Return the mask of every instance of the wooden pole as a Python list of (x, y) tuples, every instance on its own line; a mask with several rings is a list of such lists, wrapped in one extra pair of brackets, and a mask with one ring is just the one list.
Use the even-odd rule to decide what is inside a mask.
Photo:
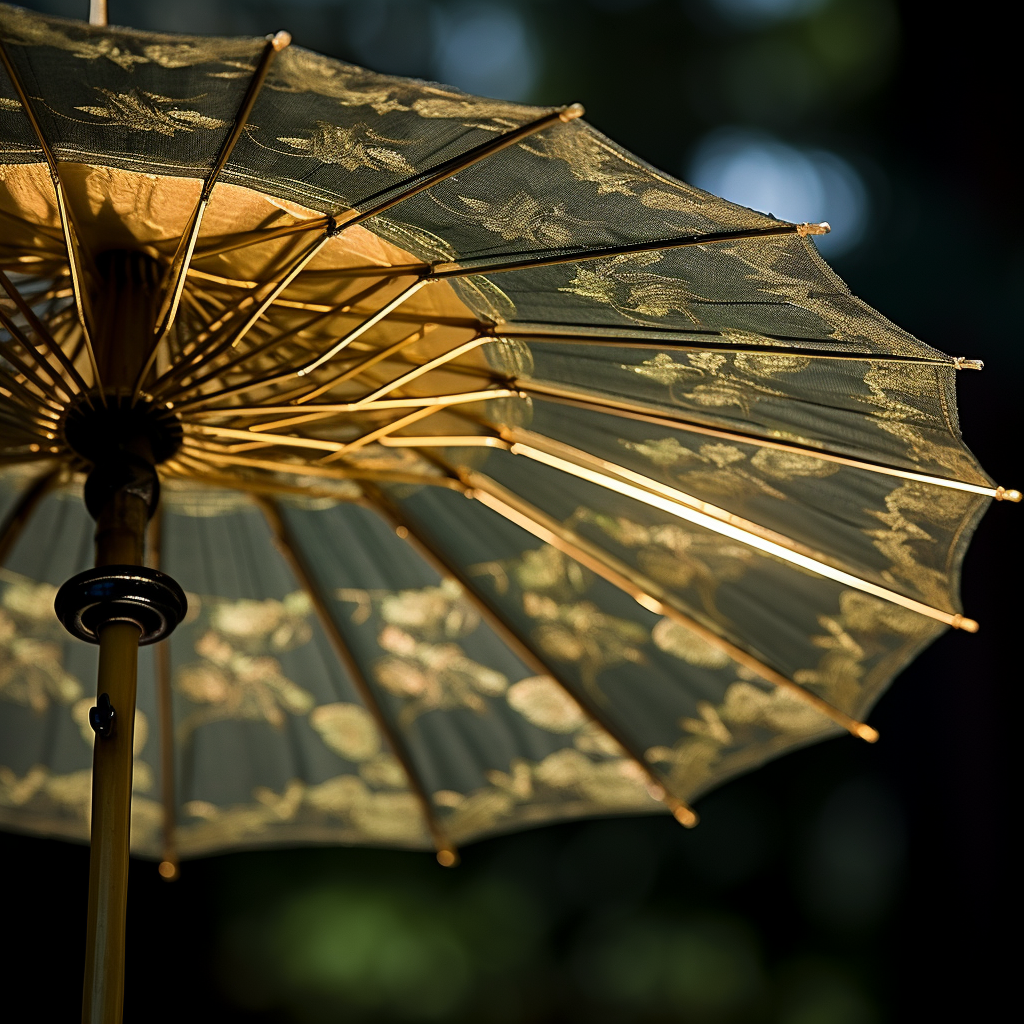
[(88, 923), (82, 1018), (83, 1024), (120, 1024), (123, 1004), (125, 933), (129, 854), (134, 718), (136, 695), (139, 628), (134, 623), (114, 622), (100, 630), (98, 692), (107, 695), (116, 713), (110, 736), (97, 735), (94, 745)]
[[(114, 621), (99, 631), (98, 705), (106, 694), (115, 716), (110, 735), (97, 734), (94, 744), (92, 795), (91, 846), (86, 957), (83, 996), (82, 1024), (121, 1024), (123, 1003), (125, 937), (133, 760), (133, 741), (136, 701), (139, 628), (135, 623)], [(142, 565), (148, 512), (144, 499), (133, 493), (119, 492), (112, 497), (96, 522), (96, 565)]]

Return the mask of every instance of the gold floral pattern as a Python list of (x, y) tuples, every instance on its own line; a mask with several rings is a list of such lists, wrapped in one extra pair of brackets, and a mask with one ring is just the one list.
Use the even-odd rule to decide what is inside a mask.
[(584, 685), (596, 693), (596, 676), (602, 670), (625, 663), (641, 664), (645, 661), (642, 647), (649, 638), (647, 630), (636, 622), (605, 613), (592, 600), (579, 600), (593, 577), (576, 563), (551, 546), (546, 545), (541, 548), (526, 550), (516, 559), (484, 563), (471, 567), (472, 574), (492, 576), (499, 593), (507, 592), (510, 578), (514, 579), (521, 591), (522, 610), (535, 622), (532, 634), (541, 652), (558, 662), (571, 662), (578, 666)]
[(69, 705), (83, 693), (83, 687), (79, 680), (64, 669), (63, 662), (63, 642), (65, 637), (53, 611), (57, 587), (27, 580), (5, 571), (0, 579), (3, 590), (0, 599), (0, 699), (30, 707), (37, 715), (45, 712), (53, 702)]
[(391, 139), (381, 135), (362, 122), (346, 127), (317, 121), (307, 137), (279, 137), (279, 141), (323, 163), (336, 164), (351, 172), (363, 167), (377, 170), (399, 171), (410, 174), (414, 173), (414, 168), (396, 146), (410, 145), (408, 140)]
[(356, 623), (365, 622), (375, 612), (380, 623), (376, 642), (385, 655), (374, 663), (371, 676), (384, 690), (406, 701), (398, 720), (405, 726), (427, 711), (463, 706), (484, 715), (488, 706), (485, 698), (502, 696), (508, 687), (507, 676), (468, 657), (456, 641), (472, 634), (481, 625), (479, 616), (458, 585), (447, 580), (437, 586), (397, 592), (387, 592), (344, 589), (337, 592), (339, 600), (357, 605), (351, 616)]
[(187, 736), (198, 727), (213, 721), (228, 719), (264, 721), (278, 728), (284, 724), (286, 714), (299, 715), (308, 713), (316, 702), (310, 693), (285, 675), (279, 660), (272, 655), (308, 643), (313, 634), (308, 621), (312, 608), (308, 595), (298, 591), (282, 600), (205, 601), (205, 615), (208, 626), (193, 647), (202, 660), (184, 665), (176, 673), (175, 684), (177, 691), (197, 707), (178, 727), (182, 737)]
[(101, 106), (77, 106), (76, 109), (108, 122), (113, 126), (170, 136), (178, 132), (191, 132), (197, 129), (215, 129), (224, 127), (227, 123), (194, 110), (183, 109), (177, 105), (179, 100), (137, 89), (119, 93), (99, 87), (98, 91), (107, 101)]
[(615, 517), (581, 506), (566, 525), (591, 524), (618, 544), (635, 551), (636, 564), (645, 574), (662, 584), (675, 589), (692, 588), (708, 611), (715, 611), (715, 595), (720, 583), (740, 580), (757, 555), (745, 545), (676, 523), (646, 526), (621, 516)]

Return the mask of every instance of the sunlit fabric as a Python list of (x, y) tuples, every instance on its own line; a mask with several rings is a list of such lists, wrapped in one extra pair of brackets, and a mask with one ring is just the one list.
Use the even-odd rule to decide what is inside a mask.
[[(953, 385), (959, 362), (919, 341), (852, 296), (797, 226), (730, 203), (651, 169), (571, 114), (413, 195), (416, 176), (553, 112), (464, 94), (443, 85), (386, 77), (291, 47), (280, 52), (206, 207), (178, 313), (140, 390), (181, 417), (185, 445), (160, 468), (164, 495), (150, 556), (188, 592), (190, 616), (169, 641), (173, 693), (174, 843), (184, 856), (272, 843), (348, 843), (432, 847), (576, 816), (674, 811), (716, 784), (788, 750), (860, 725), (896, 674), (948, 625), (961, 625), (958, 571), (974, 526), (996, 490), (960, 438)], [(237, 112), (264, 40), (173, 37), (86, 27), (0, 6), (0, 35), (53, 149), (85, 248), (137, 250), (167, 268)], [(94, 652), (64, 635), (51, 611), (57, 585), (92, 564), (92, 524), (81, 501), (82, 471), (63, 443), (60, 421), (75, 389), (26, 374), (28, 318), (7, 293), (0, 295), (0, 521), (12, 539), (0, 572), (0, 823), (9, 828), (84, 840), (88, 837)], [(91, 373), (69, 286), (68, 259), (48, 174), (13, 84), (0, 72), (0, 266), (83, 378)], [(132, 835), (136, 852), (158, 856), (168, 840), (162, 820), (156, 657), (141, 652)], [(666, 511), (659, 488), (682, 494), (710, 526)], [(33, 485), (56, 472), (24, 529), (13, 530)], [(593, 251), (682, 239), (693, 243), (592, 257)], [(737, 538), (737, 530), (805, 559), (799, 564)], [(582, 468), (576, 475), (529, 457), (529, 448)], [(346, 220), (401, 200), (348, 229)]]

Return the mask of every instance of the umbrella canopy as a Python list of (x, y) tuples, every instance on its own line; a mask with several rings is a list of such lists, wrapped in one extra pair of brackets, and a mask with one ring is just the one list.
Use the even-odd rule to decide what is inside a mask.
[[(52, 611), (57, 586), (92, 564), (93, 523), (81, 499), (87, 464), (73, 440), (74, 417), (101, 402), (157, 413), (182, 434), (159, 467), (163, 499), (150, 531), (150, 559), (188, 592), (189, 615), (171, 639), (140, 653), (131, 849), (166, 860), (238, 847), (315, 841), (433, 848), (450, 864), (455, 845), (489, 834), (587, 814), (672, 812), (687, 825), (699, 793), (778, 754), (844, 730), (874, 740), (864, 718), (898, 671), (948, 626), (977, 629), (958, 606), (958, 570), (974, 527), (992, 497), (1020, 499), (990, 481), (959, 437), (953, 378), (974, 363), (930, 349), (850, 294), (807, 237), (823, 231), (736, 206), (656, 171), (585, 124), (576, 105), (556, 111), (473, 97), (444, 86), (375, 74), (274, 40), (170, 36), (88, 26), (0, 7), (0, 553), (0, 824), (75, 840), (89, 837), (93, 652), (63, 633)], [(134, 315), (156, 331), (129, 337), (123, 325)]]

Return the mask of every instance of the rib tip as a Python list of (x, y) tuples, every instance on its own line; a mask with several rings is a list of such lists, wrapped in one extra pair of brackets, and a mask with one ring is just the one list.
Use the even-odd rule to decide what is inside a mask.
[(953, 617), (951, 624), (954, 628), (962, 630), (971, 633), (977, 633), (980, 627), (977, 621), (958, 614)]
[(558, 114), (561, 121), (567, 123), (573, 120), (583, 117), (585, 113), (585, 109), (582, 104), (576, 102), (567, 106)]
[(682, 804), (678, 804), (673, 810), (673, 815), (680, 824), (687, 828), (694, 828), (699, 822), (699, 817), (692, 809)]
[(437, 861), (442, 867), (451, 868), (458, 866), (459, 860), (457, 851), (452, 847), (443, 847), (437, 851), (436, 856)]
[(822, 222), (820, 223), (803, 223), (797, 225), (797, 232), (801, 237), (805, 237), (809, 235), (823, 235), (829, 233), (831, 229), (829, 222)]
[(163, 859), (158, 866), (158, 872), (163, 879), (168, 882), (175, 881), (180, 877), (180, 868), (176, 860)]
[(1022, 495), (1020, 491), (1015, 489), (1007, 489), (1000, 486), (996, 488), (995, 498), (999, 501), (1007, 501), (1017, 503), (1021, 501)]
[(971, 359), (964, 357), (954, 357), (953, 362), (954, 369), (961, 370), (967, 369), (980, 371), (984, 369), (984, 361), (977, 359)]
[(872, 727), (864, 723), (857, 723), (855, 730), (855, 735), (865, 741), (872, 744), (877, 742), (879, 738), (879, 732)]
[(292, 40), (291, 34), (282, 30), (273, 35), (269, 40), (275, 51), (278, 52), (289, 46)]

